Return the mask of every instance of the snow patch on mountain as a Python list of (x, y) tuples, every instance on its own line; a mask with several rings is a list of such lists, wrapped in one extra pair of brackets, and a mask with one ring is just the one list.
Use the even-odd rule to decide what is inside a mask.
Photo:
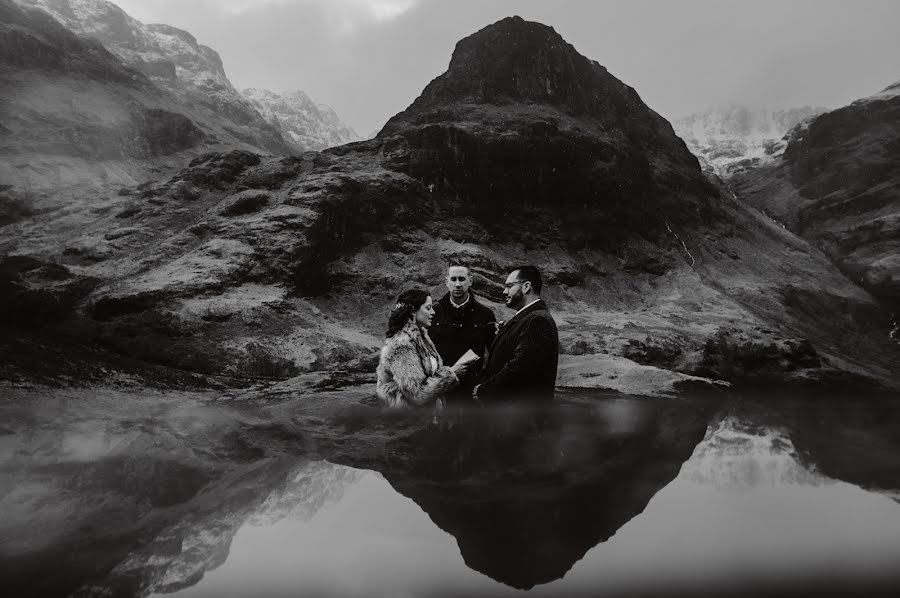
[(875, 101), (884, 101), (895, 97), (900, 96), (900, 81), (898, 81), (888, 86), (879, 92), (870, 96), (855, 101), (851, 104), (860, 104)]
[(729, 105), (716, 107), (672, 121), (673, 127), (699, 161), (704, 170), (726, 178), (736, 173), (775, 159), (783, 153), (788, 141), (787, 135), (797, 126), (827, 111), (827, 108), (807, 106), (783, 110), (753, 109), (740, 105)]
[[(153, 77), (161, 76), (152, 66), (168, 62), (174, 66), (177, 77), (181, 82), (204, 88), (215, 86), (235, 91), (225, 74), (222, 62), (217, 53), (209, 47), (200, 45), (191, 33), (166, 25), (146, 25), (130, 16), (114, 4), (105, 0), (25, 0), (30, 4), (46, 11), (63, 25), (80, 35), (95, 38), (126, 63)], [(150, 73), (145, 69), (145, 65), (150, 65)]]
[(250, 88), (243, 91), (244, 97), (248, 99), (269, 123), (283, 131), (291, 143), (301, 151), (322, 149), (360, 140), (360, 136), (351, 128), (342, 122), (333, 109), (325, 104), (313, 102), (304, 92), (297, 90), (279, 94), (263, 89)]

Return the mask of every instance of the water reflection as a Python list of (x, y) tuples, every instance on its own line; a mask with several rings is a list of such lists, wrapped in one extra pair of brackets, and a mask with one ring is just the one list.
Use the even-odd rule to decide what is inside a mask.
[[(353, 596), (386, 595), (508, 595), (516, 590), (493, 582), (489, 577), (509, 584), (502, 562), (516, 562), (515, 579), (545, 575), (550, 568), (535, 562), (539, 556), (554, 564), (582, 542), (566, 525), (565, 506), (572, 520), (581, 520), (593, 544), (563, 578), (532, 588), (531, 595), (562, 595), (732, 592), (884, 589), (897, 580), (892, 575), (900, 561), (900, 507), (888, 498), (824, 476), (803, 466), (785, 428), (764, 426), (740, 416), (720, 414), (672, 481), (657, 488), (660, 478), (645, 474), (625, 452), (620, 462), (629, 464), (634, 476), (614, 475), (617, 466), (602, 465), (562, 491), (554, 484), (529, 488), (530, 475), (520, 470), (507, 478), (472, 467), (479, 481), (456, 493), (439, 481), (413, 481), (394, 472), (390, 484), (382, 475), (327, 463), (335, 478), (354, 481), (341, 487), (342, 499), (319, 510), (315, 516), (278, 522), (266, 520), (240, 528), (227, 563), (179, 596), (228, 596), (262, 591), (264, 596), (290, 595), (301, 588), (313, 595)], [(629, 427), (617, 426), (621, 440), (636, 435), (653, 443), (651, 419), (675, 425), (668, 417), (645, 418), (639, 405)], [(478, 556), (485, 552), (477, 542), (509, 550), (511, 555), (479, 561), (466, 554), (475, 542)], [(601, 487), (609, 494), (649, 499), (635, 502), (594, 492)], [(306, 488), (297, 499), (305, 504), (311, 494)], [(535, 523), (527, 518), (545, 518), (551, 524)], [(532, 544), (516, 548), (514, 540)], [(519, 572), (536, 566), (538, 573)], [(575, 459), (585, 465), (586, 453)], [(671, 429), (672, 437), (686, 431)]]
[[(174, 592), (181, 596), (368, 595), (505, 595), (530, 587), (530, 595), (661, 593), (746, 590), (760, 591), (889, 587), (900, 562), (900, 506), (892, 498), (900, 487), (895, 406), (852, 403), (732, 403), (589, 396), (569, 393), (553, 409), (507, 409), (449, 412), (436, 420), (416, 414), (380, 414), (351, 400), (320, 409), (300, 400), (271, 406), (226, 408), (178, 401), (169, 408), (115, 408), (109, 403), (53, 410), (44, 418), (7, 417), (1, 455), (0, 588), (8, 595), (144, 595)], [(0, 405), (1, 416), (13, 413), (13, 406)]]
[[(336, 562), (321, 562), (313, 568), (320, 578), (332, 581), (331, 595), (352, 590), (341, 583), (362, 584), (356, 572), (364, 570), (363, 579), (404, 580), (402, 586), (383, 588), (388, 595), (408, 584), (423, 591), (438, 577), (460, 578), (462, 565), (516, 588), (527, 588), (562, 577), (591, 547), (611, 536), (624, 523), (643, 510), (650, 498), (675, 476), (705, 432), (714, 403), (610, 398), (603, 401), (568, 401), (552, 407), (501, 406), (493, 409), (445, 413), (439, 420), (422, 423), (418, 414), (401, 423), (394, 415), (388, 423), (400, 431), (392, 435), (380, 434), (384, 421), (375, 420), (369, 432), (353, 419), (334, 418), (338, 429), (320, 426), (314, 435), (318, 454), (353, 465), (354, 469), (324, 462), (302, 464), (248, 517), (238, 536), (251, 545), (247, 565), (225, 565), (242, 570), (228, 585), (251, 579), (276, 593), (291, 587), (278, 585), (284, 574), (259, 574), (279, 562), (293, 584), (297, 567), (308, 568), (308, 556), (332, 545)], [(177, 559), (156, 586), (161, 592), (174, 590), (218, 565), (227, 540), (205, 528), (192, 536), (216, 539), (207, 543), (206, 558)], [(304, 524), (327, 503), (341, 497), (349, 484), (355, 499), (341, 500), (341, 517)], [(114, 575), (145, 568), (152, 559), (134, 557)], [(414, 575), (397, 577), (407, 562), (419, 562)], [(359, 559), (349, 570), (336, 566), (354, 555)], [(360, 467), (380, 472), (380, 476), (359, 478)], [(351, 426), (355, 436), (341, 433), (340, 426)], [(427, 539), (428, 550), (414, 547)], [(335, 534), (348, 541), (334, 544)], [(185, 542), (190, 551), (199, 542)], [(413, 501), (398, 500), (397, 492)], [(357, 450), (347, 450), (349, 440)]]
[(783, 424), (761, 425), (761, 420), (748, 417), (747, 406), (740, 406), (715, 421), (675, 480), (654, 496), (643, 513), (624, 525), (608, 543), (597, 546), (566, 576), (564, 587), (591, 588), (602, 578), (604, 588), (629, 592), (662, 592), (763, 595), (788, 592), (806, 595), (862, 595), (868, 592), (893, 594), (900, 581), (896, 573), (900, 564), (900, 507), (890, 498), (826, 476), (805, 464)]
[(471, 568), (512, 587), (525, 589), (560, 578), (592, 547), (610, 537), (622, 525), (643, 510), (652, 496), (674, 478), (705, 432), (712, 407), (710, 403), (612, 398), (594, 403), (563, 403), (553, 408), (526, 409), (515, 406), (452, 416), (431, 430), (424, 430), (412, 437), (418, 449), (411, 458), (374, 464), (352, 463), (378, 469), (396, 490), (417, 503), (440, 528), (456, 537), (464, 562)]

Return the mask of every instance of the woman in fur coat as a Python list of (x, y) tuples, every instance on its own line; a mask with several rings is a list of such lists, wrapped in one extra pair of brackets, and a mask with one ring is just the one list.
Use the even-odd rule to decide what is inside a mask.
[(386, 407), (424, 406), (434, 403), (443, 404), (442, 396), (460, 383), (458, 376), (462, 374), (465, 366), (459, 366), (455, 369), (445, 366), (427, 332), (433, 317), (432, 299), (426, 291), (414, 289), (401, 294), (390, 315), (385, 344), (381, 351), (380, 360), (377, 370), (377, 395)]

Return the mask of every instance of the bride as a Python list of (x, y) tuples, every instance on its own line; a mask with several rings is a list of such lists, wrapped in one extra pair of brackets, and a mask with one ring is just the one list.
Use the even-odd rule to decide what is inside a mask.
[(418, 289), (402, 292), (390, 314), (386, 340), (381, 352), (377, 373), (377, 395), (385, 406), (396, 408), (410, 405), (423, 406), (435, 403), (442, 407), (442, 396), (459, 384), (459, 379), (468, 367), (468, 363), (458, 363), (452, 367), (445, 366), (427, 332), (433, 317), (432, 299), (428, 292)]

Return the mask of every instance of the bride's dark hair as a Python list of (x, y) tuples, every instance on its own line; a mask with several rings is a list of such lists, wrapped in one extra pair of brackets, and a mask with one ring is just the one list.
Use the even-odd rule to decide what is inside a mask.
[(412, 289), (402, 292), (397, 300), (390, 313), (386, 335), (389, 338), (393, 336), (403, 328), (409, 320), (411, 315), (415, 313), (425, 302), (430, 295), (427, 291), (419, 289)]

